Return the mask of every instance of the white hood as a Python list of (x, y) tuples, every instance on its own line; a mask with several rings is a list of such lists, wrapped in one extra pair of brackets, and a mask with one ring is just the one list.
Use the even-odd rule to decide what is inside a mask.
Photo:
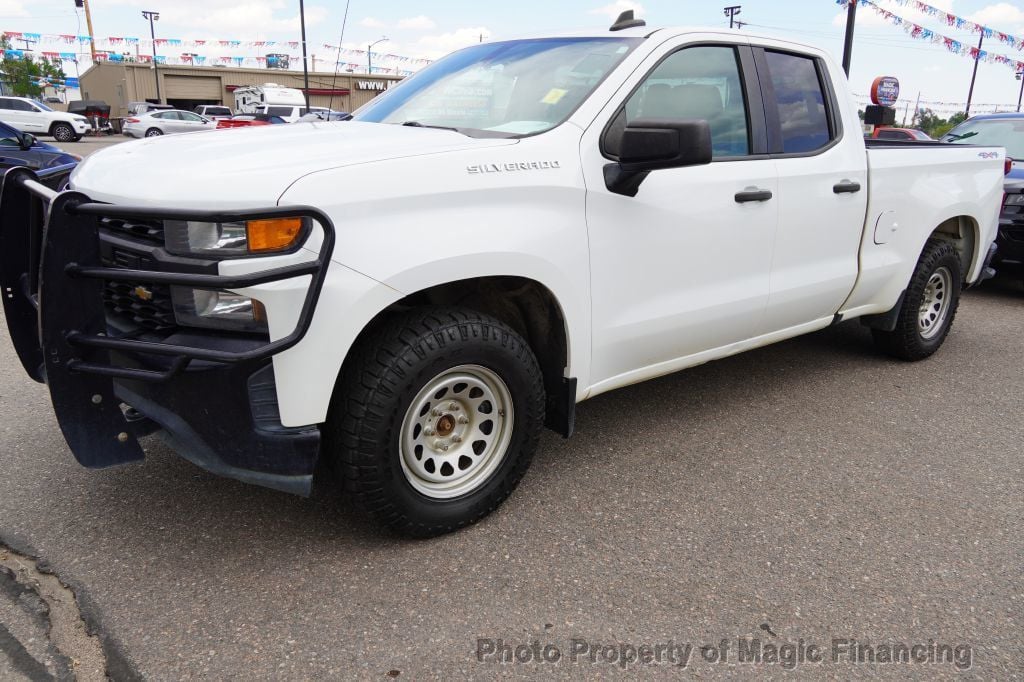
[(71, 187), (98, 201), (123, 204), (202, 209), (251, 208), (275, 205), (287, 187), (306, 174), (328, 169), (399, 158), (515, 144), (517, 140), (496, 138), (474, 139), (452, 131), (384, 124), (347, 121), (258, 126), (163, 136), (115, 145), (87, 157), (71, 175)]

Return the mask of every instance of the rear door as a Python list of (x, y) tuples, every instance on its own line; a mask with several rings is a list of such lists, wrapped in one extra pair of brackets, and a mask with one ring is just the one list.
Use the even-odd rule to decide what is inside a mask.
[(778, 225), (772, 258), (770, 292), (767, 311), (758, 333), (765, 334), (788, 329), (834, 316), (851, 292), (858, 274), (859, 249), (867, 205), (867, 162), (861, 133), (849, 116), (845, 122), (832, 83), (829, 62), (816, 56), (754, 45), (754, 55), (764, 100), (769, 149), (778, 173)]
[(190, 132), (199, 131), (211, 128), (204, 118), (196, 114), (190, 112), (178, 111), (183, 132)]
[(29, 120), (29, 106), (24, 102), (15, 98), (4, 97), (0, 97), (0, 120), (13, 126), (19, 130), (29, 132), (40, 132), (37, 125), (33, 125), (33, 121)]

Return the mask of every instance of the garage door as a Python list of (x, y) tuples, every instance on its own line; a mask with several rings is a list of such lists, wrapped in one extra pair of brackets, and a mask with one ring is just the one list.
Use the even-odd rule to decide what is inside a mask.
[(166, 99), (210, 100), (221, 101), (223, 94), (220, 77), (213, 77), (169, 75), (164, 78), (165, 86), (167, 90)]

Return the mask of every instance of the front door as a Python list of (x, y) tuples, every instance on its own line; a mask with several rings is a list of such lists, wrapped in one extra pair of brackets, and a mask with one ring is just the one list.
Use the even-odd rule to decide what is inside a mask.
[[(750, 48), (732, 45), (701, 45), (677, 49), (667, 46), (638, 71), (624, 101), (613, 102), (584, 135), (581, 150), (587, 187), (587, 216), (591, 253), (593, 336), (592, 381), (599, 390), (670, 371), (699, 359), (691, 357), (751, 338), (760, 325), (768, 301), (770, 266), (778, 215), (776, 163), (765, 154), (764, 122)], [(602, 169), (616, 158), (618, 141), (627, 122), (641, 118), (707, 119), (711, 128), (714, 159), (709, 165), (650, 172), (633, 198), (608, 191)]]

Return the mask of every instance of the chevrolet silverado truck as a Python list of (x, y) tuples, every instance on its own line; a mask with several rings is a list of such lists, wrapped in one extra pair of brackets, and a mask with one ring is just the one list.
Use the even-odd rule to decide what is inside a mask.
[(75, 458), (89, 468), (143, 459), (139, 438), (157, 435), (183, 456), (212, 472), (293, 493), (309, 494), (315, 471), (337, 477), (360, 505), (389, 526), (414, 537), (440, 534), (480, 520), (509, 496), (526, 471), (544, 427), (569, 437), (577, 403), (605, 392), (859, 317), (885, 354), (918, 361), (937, 351), (951, 329), (962, 288), (986, 278), (999, 216), (1006, 153), (1000, 148), (865, 140), (843, 72), (826, 53), (800, 44), (719, 30), (653, 29), (625, 15), (610, 30), (477, 44), (436, 62), (361, 108), (350, 121), (256, 127), (224, 135), (185, 135), (128, 142), (96, 152), (75, 168), (67, 190), (56, 193), (27, 168), (7, 171), (0, 192), (0, 267), (8, 329), (25, 371), (48, 386), (59, 425)]

